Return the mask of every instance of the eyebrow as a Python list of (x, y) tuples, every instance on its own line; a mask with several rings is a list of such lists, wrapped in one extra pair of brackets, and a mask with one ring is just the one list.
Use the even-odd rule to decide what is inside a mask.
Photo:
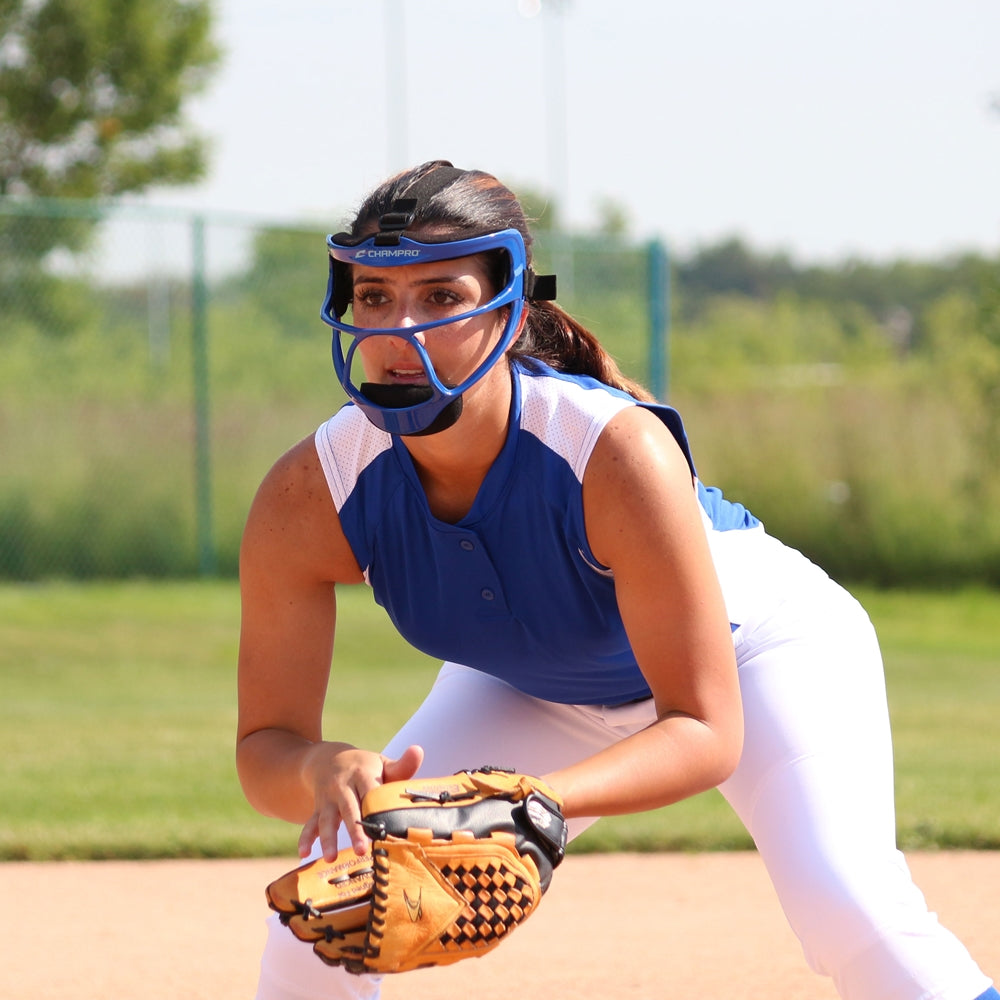
[[(425, 285), (457, 282), (466, 276), (465, 272), (458, 274), (449, 274), (437, 275), (417, 280), (411, 284), (418, 285)], [(352, 285), (364, 283), (385, 284), (391, 283), (388, 277), (377, 272), (354, 277)]]

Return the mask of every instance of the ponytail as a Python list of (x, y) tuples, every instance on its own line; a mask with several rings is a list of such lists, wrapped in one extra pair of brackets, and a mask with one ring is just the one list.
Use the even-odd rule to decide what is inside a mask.
[(616, 362), (593, 334), (556, 304), (548, 301), (529, 301), (527, 305), (527, 319), (520, 337), (508, 353), (508, 358), (520, 360), (529, 367), (533, 358), (562, 373), (584, 375), (624, 392), (641, 401), (654, 402), (654, 396), (639, 383), (624, 375)]

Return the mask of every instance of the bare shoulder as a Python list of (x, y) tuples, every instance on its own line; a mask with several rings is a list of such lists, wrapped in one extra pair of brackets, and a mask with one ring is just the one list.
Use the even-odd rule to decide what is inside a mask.
[(297, 443), (276, 461), (263, 480), (252, 503), (245, 528), (241, 552), (241, 564), (254, 560), (284, 571), (294, 569), (314, 579), (337, 583), (359, 583), (363, 576), (343, 533), (316, 449), (312, 435)]
[(584, 499), (588, 535), (596, 556), (611, 566), (613, 553), (628, 536), (635, 535), (637, 542), (656, 523), (669, 530), (683, 523), (691, 524), (696, 510), (696, 497), (691, 470), (682, 449), (664, 423), (655, 414), (642, 407), (634, 406), (623, 409), (605, 427), (596, 443), (584, 476)]
[(603, 485), (612, 488), (637, 485), (643, 482), (660, 487), (679, 487), (688, 492), (692, 484), (692, 474), (684, 453), (667, 426), (653, 413), (644, 407), (632, 406), (621, 410), (605, 427), (596, 443), (585, 474), (585, 481), (598, 488)]

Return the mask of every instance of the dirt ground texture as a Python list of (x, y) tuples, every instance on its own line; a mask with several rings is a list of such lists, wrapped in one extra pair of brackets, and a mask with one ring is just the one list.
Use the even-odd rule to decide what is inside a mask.
[[(822, 1000), (836, 996), (829, 982), (810, 973), (780, 910), (758, 857), (751, 853), (569, 856), (535, 916), (500, 948), (481, 959), (386, 978), (383, 1000), (508, 1000), (513, 996), (554, 996), (561, 999), (719, 997), (728, 1000)], [(6, 1000), (252, 1000), (264, 934), (264, 885), (294, 864), (294, 858), (218, 861), (14, 863), (0, 865), (0, 890), (5, 904), (0, 911), (0, 998)], [(961, 938), (988, 975), (1000, 975), (1000, 853), (944, 852), (909, 855), (910, 867), (932, 910)]]

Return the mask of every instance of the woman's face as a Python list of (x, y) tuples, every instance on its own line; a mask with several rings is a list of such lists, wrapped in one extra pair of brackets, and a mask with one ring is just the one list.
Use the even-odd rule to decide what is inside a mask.
[[(461, 315), (486, 303), (497, 293), (490, 282), (484, 259), (479, 255), (451, 260), (379, 268), (353, 264), (353, 324), (368, 329), (408, 327)], [(506, 308), (414, 334), (429, 355), (439, 380), (447, 386), (456, 386), (473, 373), (501, 337), (506, 319)], [(387, 335), (365, 337), (357, 347), (368, 381), (382, 384), (425, 385), (430, 383), (417, 350), (405, 337)]]

